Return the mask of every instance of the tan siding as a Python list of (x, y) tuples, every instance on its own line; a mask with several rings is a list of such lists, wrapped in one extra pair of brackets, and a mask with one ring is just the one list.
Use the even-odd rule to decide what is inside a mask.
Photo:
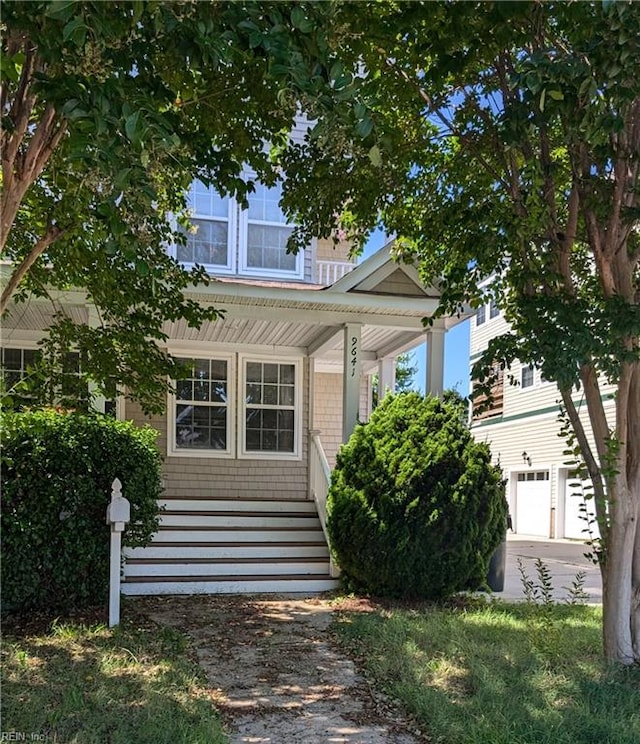
[(318, 373), (315, 375), (314, 394), (314, 421), (313, 428), (320, 431), (320, 440), (331, 467), (335, 466), (335, 456), (342, 442), (342, 374)]
[(490, 339), (502, 334), (509, 330), (509, 325), (501, 315), (491, 319), (488, 318), (488, 307), (487, 310), (487, 320), (479, 326), (476, 325), (476, 317), (472, 318), (470, 322), (470, 349), (471, 361), (474, 361), (478, 353), (484, 350), (487, 346)]
[(408, 296), (425, 297), (425, 292), (417, 286), (414, 281), (407, 276), (402, 270), (398, 269), (376, 287), (374, 292), (393, 295), (404, 296)]
[(335, 245), (331, 239), (317, 239), (316, 260), (354, 262), (349, 257), (349, 253), (352, 244), (346, 241), (342, 241)]
[(124, 418), (132, 419), (139, 425), (149, 423), (161, 432), (159, 447), (164, 459), (165, 495), (169, 498), (218, 498), (293, 499), (306, 497), (308, 490), (308, 470), (307, 466), (309, 401), (308, 364), (305, 363), (303, 377), (304, 402), (301, 422), (302, 430), (302, 461), (227, 459), (201, 457), (167, 457), (167, 416), (145, 417), (136, 405), (127, 401)]

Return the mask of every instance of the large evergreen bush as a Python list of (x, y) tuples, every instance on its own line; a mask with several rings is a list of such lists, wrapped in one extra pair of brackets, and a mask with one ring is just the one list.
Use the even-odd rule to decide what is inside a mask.
[(123, 543), (132, 546), (145, 545), (158, 527), (158, 499), (161, 494), (161, 460), (156, 444), (157, 432), (148, 427), (142, 429), (103, 415), (86, 415), (48, 410), (2, 414), (3, 442), (1, 485), (2, 489), (2, 609), (48, 608), (68, 609), (106, 602), (108, 598), (110, 529), (106, 523), (106, 511), (114, 478), (118, 477), (122, 483), (124, 495), (131, 503), (131, 521), (123, 534)]
[(329, 530), (333, 552), (349, 585), (353, 588), (380, 595), (422, 598), (442, 598), (468, 587), (476, 588), (484, 583), (491, 554), (505, 536), (507, 508), (500, 469), (492, 465), (488, 446), (474, 441), (455, 401), (442, 402), (434, 398), (424, 399), (415, 392), (395, 396), (387, 395), (366, 424), (360, 425), (339, 452), (329, 494)]

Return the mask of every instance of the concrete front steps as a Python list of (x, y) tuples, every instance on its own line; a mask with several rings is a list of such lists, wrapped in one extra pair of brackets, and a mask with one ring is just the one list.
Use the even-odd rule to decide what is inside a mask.
[(284, 500), (280, 501), (225, 499), (164, 499), (159, 529), (150, 545), (144, 548), (124, 548), (125, 564), (121, 590), (127, 595), (274, 593), (293, 592), (315, 593), (335, 589), (338, 581), (329, 575), (329, 553), (314, 503), (308, 500)]

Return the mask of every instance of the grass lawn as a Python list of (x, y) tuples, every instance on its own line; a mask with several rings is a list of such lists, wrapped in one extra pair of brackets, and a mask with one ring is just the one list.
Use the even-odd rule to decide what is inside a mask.
[(14, 740), (36, 740), (66, 744), (221, 744), (227, 740), (201, 671), (191, 659), (185, 636), (170, 629), (124, 621), (119, 628), (111, 630), (100, 624), (56, 623), (47, 631), (20, 631), (4, 630), (2, 644), (2, 735), (14, 735)]
[(628, 744), (640, 743), (640, 668), (606, 669), (601, 656), (601, 609), (585, 606), (484, 603), (451, 609), (426, 606), (410, 609), (394, 606), (377, 609), (373, 612), (341, 612), (334, 627), (341, 646), (354, 657), (372, 682), (400, 702), (434, 744)]

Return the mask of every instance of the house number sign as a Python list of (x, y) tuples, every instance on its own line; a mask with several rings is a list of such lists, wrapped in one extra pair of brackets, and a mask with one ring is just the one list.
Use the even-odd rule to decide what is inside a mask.
[(351, 336), (351, 346), (350, 350), (351, 360), (350, 359), (351, 367), (351, 378), (355, 377), (358, 364), (358, 338), (355, 336)]

